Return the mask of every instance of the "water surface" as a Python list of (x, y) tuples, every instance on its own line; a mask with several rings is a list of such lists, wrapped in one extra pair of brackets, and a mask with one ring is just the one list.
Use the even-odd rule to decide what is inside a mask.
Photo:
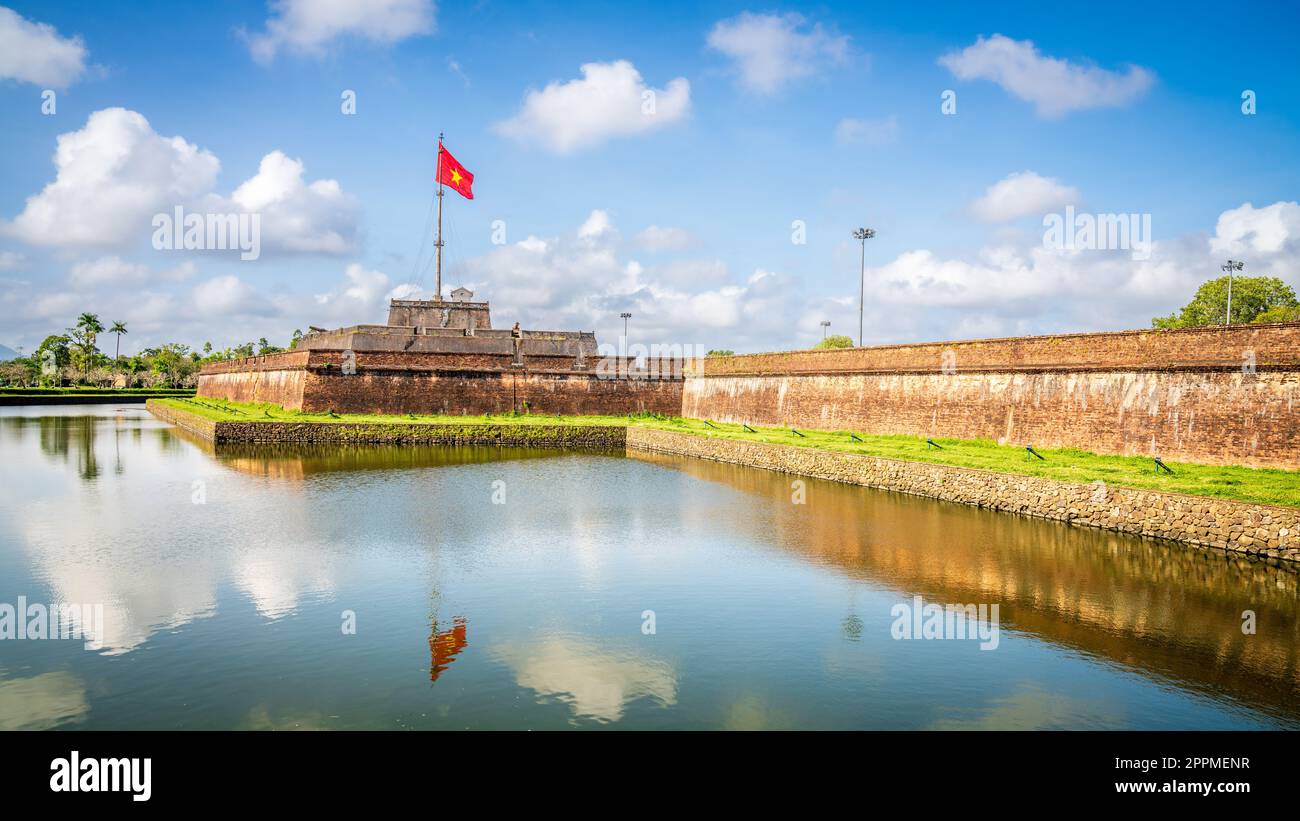
[[(396, 447), (214, 447), (129, 406), (0, 408), (0, 604), (27, 600), (104, 604), (100, 650), (69, 640), (0, 640), (0, 728), (1259, 728), (1300, 726), (1300, 620), (1296, 571), (1224, 554), (821, 481), (683, 458), (494, 448)], [(894, 640), (891, 608), (918, 595), (928, 602), (1000, 605), (998, 648), (982, 651), (977, 640)], [(1242, 634), (1242, 614), (1253, 610), (1258, 632)]]

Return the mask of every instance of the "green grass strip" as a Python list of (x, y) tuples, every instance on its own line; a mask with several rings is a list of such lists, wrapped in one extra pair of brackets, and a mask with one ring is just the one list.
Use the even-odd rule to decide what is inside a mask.
[(933, 439), (938, 448), (931, 447), (923, 437), (798, 428), (800, 436), (788, 428), (687, 419), (656, 414), (635, 414), (628, 416), (562, 416), (542, 414), (501, 414), (468, 416), (403, 414), (398, 415), (307, 413), (287, 411), (277, 405), (238, 403), (206, 398), (157, 400), (215, 421), (395, 424), (628, 425), (633, 425), (709, 437), (805, 447), (891, 459), (1038, 477), (1085, 485), (1099, 481), (1116, 486), (1294, 508), (1300, 508), (1300, 471), (1200, 464), (1165, 460), (1174, 474), (1158, 473), (1150, 457), (1108, 455), (1067, 448), (1055, 449), (1033, 446), (1043, 459), (1030, 456), (1023, 446), (1000, 445), (989, 440)]

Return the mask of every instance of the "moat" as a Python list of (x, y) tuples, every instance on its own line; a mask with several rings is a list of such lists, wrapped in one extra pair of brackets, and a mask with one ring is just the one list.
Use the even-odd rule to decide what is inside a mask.
[[(213, 446), (150, 416), (142, 407), (107, 405), (0, 408), (0, 461), (10, 479), (0, 505), (0, 605), (28, 601), (104, 605), (96, 650), (76, 640), (0, 639), (0, 728), (381, 729), (497, 728), (1140, 729), (1300, 728), (1300, 570), (1236, 556), (874, 490), (830, 483), (680, 457), (498, 448)], [(924, 602), (999, 605), (997, 648), (981, 649), (979, 640), (895, 640), (894, 607)], [(1253, 612), (1254, 633), (1242, 632), (1244, 612)]]

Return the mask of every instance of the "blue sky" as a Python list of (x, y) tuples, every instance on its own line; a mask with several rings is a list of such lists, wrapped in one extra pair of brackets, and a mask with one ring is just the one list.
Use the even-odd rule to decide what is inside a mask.
[[(1095, 3), (1075, 13), (1059, 4), (823, 4), (819, 5), (508, 3), (439, 5), (423, 0), (293, 3), (11, 3), (0, 11), (0, 106), (0, 343), (29, 349), (88, 309), (132, 327), (123, 350), (170, 340), (222, 346), (264, 336), (282, 344), (293, 328), (382, 322), (387, 296), (432, 288), (427, 229), (437, 132), (476, 177), (474, 202), (447, 196), (445, 280), (491, 300), (497, 324), (594, 330), (611, 342), (631, 310), (634, 341), (764, 350), (811, 345), (829, 318), (832, 331), (857, 336), (858, 248), (849, 231), (867, 224), (867, 343), (1137, 327), (1179, 307), (1228, 255), (1298, 286), (1300, 67), (1292, 44), (1300, 13), (1283, 3), (1157, 8)], [(223, 251), (154, 250), (150, 217), (179, 205), (193, 212), (260, 212), (264, 252), (253, 262)], [(1058, 251), (1043, 247), (1043, 217), (1072, 205), (1080, 212), (1149, 214), (1154, 247), (1142, 260), (1126, 249)], [(61, 134), (80, 152), (65, 168), (54, 157)], [(356, 92), (356, 114), (340, 112), (342, 91)], [(45, 88), (56, 92), (56, 113), (41, 113)], [(956, 113), (941, 111), (944, 90), (956, 92)], [(1242, 113), (1245, 89), (1255, 92), (1255, 114)], [(655, 111), (641, 109), (644, 90), (655, 92)]]

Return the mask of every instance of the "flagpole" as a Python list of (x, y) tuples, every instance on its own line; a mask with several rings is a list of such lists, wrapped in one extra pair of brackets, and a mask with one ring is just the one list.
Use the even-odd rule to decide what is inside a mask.
[(438, 201), (437, 228), (437, 233), (435, 245), (436, 257), (436, 272), (435, 276), (436, 300), (442, 301), (441, 282), (442, 242), (442, 218), (443, 188), (441, 170), (441, 162), (443, 151), (443, 133), (439, 133), (436, 179), (438, 183), (437, 194)]

